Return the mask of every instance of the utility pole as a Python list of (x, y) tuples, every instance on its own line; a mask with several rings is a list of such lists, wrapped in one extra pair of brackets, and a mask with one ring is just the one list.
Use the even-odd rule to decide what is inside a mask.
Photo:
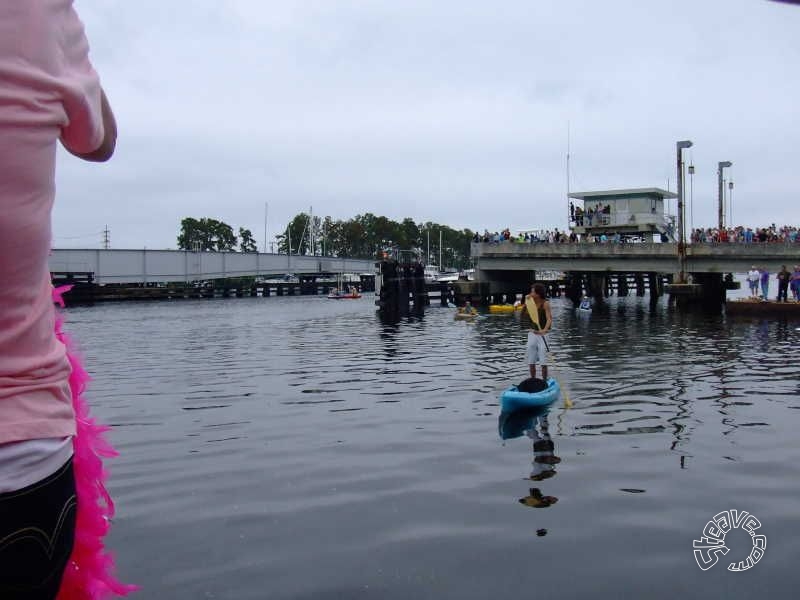
[(108, 226), (107, 224), (103, 232), (103, 249), (108, 250), (110, 249), (110, 232)]
[(268, 253), (267, 252), (267, 211), (269, 211), (269, 202), (264, 202), (264, 254)]

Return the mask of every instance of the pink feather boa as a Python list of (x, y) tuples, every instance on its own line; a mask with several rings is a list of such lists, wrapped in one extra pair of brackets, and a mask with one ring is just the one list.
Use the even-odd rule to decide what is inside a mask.
[[(110, 428), (97, 422), (90, 414), (89, 406), (83, 395), (90, 377), (77, 358), (72, 342), (62, 329), (63, 318), (57, 317), (55, 331), (57, 338), (67, 347), (67, 354), (72, 370), (69, 381), (76, 420), (76, 436), (74, 440), (73, 467), (76, 481), (77, 505), (77, 517), (74, 548), (64, 574), (57, 600), (100, 600), (114, 596), (124, 596), (136, 590), (137, 586), (123, 584), (116, 579), (113, 555), (105, 550), (103, 539), (108, 532), (114, 513), (114, 504), (105, 486), (108, 473), (103, 464), (103, 459), (116, 456), (117, 452), (105, 438), (105, 434)], [(62, 286), (53, 289), (53, 301), (63, 307), (64, 303), (62, 295), (73, 286)]]

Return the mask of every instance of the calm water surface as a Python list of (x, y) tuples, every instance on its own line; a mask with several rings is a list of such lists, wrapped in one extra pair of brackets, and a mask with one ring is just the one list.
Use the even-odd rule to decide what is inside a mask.
[[(89, 394), (97, 415), (114, 426), (110, 436), (122, 455), (112, 463), (111, 489), (119, 507), (111, 540), (123, 579), (143, 585), (139, 599), (481, 599), (537, 596), (565, 598), (795, 597), (800, 546), (799, 502), (800, 322), (741, 320), (673, 313), (662, 302), (651, 312), (646, 298), (611, 299), (607, 312), (580, 320), (561, 299), (553, 300), (559, 378), (575, 404), (572, 409), (553, 408), (547, 417), (557, 465), (535, 463), (531, 436), (500, 439), (498, 392), (525, 377), (523, 328), (510, 316), (483, 316), (475, 323), (454, 322), (451, 309), (431, 308), (423, 318), (386, 326), (377, 319), (371, 294), (361, 300), (333, 302), (318, 297), (239, 299), (103, 305), (68, 309), (68, 329), (78, 338), (94, 380)], [(691, 546), (709, 519), (725, 509), (747, 510), (760, 519), (768, 544), (764, 559), (746, 573), (732, 573), (726, 565), (747, 558), (751, 539), (738, 529), (728, 534), (729, 555), (705, 573), (696, 565)], [(540, 495), (558, 499), (548, 506), (530, 507), (519, 500)]]

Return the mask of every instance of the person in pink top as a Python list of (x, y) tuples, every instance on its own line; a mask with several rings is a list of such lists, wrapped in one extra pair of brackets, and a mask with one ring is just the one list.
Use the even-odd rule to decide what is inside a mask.
[(0, 598), (35, 600), (56, 598), (73, 549), (77, 514), (76, 479), (73, 470), (73, 439), (77, 432), (70, 376), (74, 373), (64, 344), (57, 334), (48, 260), (51, 243), (51, 212), (54, 200), (56, 151), (59, 142), (74, 156), (89, 161), (107, 161), (114, 152), (117, 132), (114, 117), (88, 55), (89, 48), (82, 23), (69, 0), (18, 0), (0, 2), (0, 541)]

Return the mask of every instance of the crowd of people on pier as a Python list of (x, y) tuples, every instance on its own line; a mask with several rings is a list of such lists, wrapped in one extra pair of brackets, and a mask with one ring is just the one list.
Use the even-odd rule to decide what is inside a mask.
[[(500, 231), (491, 233), (485, 229), (483, 234), (476, 232), (473, 237), (473, 242), (494, 244), (509, 243), (529, 244), (544, 243), (624, 243), (644, 241), (642, 236), (635, 234), (623, 234), (617, 231), (591, 231), (581, 235), (571, 232), (561, 231), (557, 228), (532, 231), (522, 231), (515, 235), (508, 227)], [(779, 227), (772, 224), (765, 227), (751, 227), (739, 226), (727, 228), (697, 228), (692, 231), (687, 241), (691, 244), (715, 244), (732, 243), (755, 244), (771, 243), (800, 244), (800, 227), (787, 225)], [(668, 228), (661, 237), (662, 242), (673, 240), (674, 232)]]
[(523, 231), (516, 235), (511, 234), (510, 230), (506, 228), (500, 232), (489, 233), (487, 229), (484, 234), (474, 233), (473, 242), (494, 244), (509, 243), (529, 244), (546, 243), (550, 244), (571, 243), (614, 243), (621, 244), (636, 241), (642, 241), (642, 237), (637, 235), (624, 235), (617, 232), (604, 231), (600, 233), (588, 233), (581, 235), (560, 231), (557, 227), (553, 230)]
[(778, 228), (774, 223), (766, 227), (747, 227), (743, 226), (716, 228), (694, 229), (690, 236), (690, 242), (698, 244), (705, 243), (780, 243), (789, 244), (800, 243), (800, 229), (795, 226), (785, 225)]
[[(789, 271), (785, 264), (776, 275), (778, 289), (777, 302), (788, 302), (788, 292), (790, 289), (793, 302), (800, 302), (800, 265), (795, 265), (793, 271)], [(746, 278), (748, 283), (751, 299), (768, 300), (771, 274), (766, 268), (759, 268), (754, 265), (748, 273)]]
[(506, 228), (499, 232), (490, 233), (487, 229), (483, 235), (476, 232), (473, 237), (473, 243), (483, 243), (498, 244), (507, 242), (527, 244), (538, 243), (562, 243), (575, 242), (579, 241), (579, 236), (573, 233), (569, 234), (559, 231), (557, 227), (553, 230), (527, 231), (514, 235), (511, 233), (510, 229)]
[(611, 208), (610, 204), (605, 204), (597, 203), (593, 206), (587, 206), (583, 208), (579, 206), (575, 206), (571, 201), (569, 205), (570, 215), (570, 221), (575, 223), (578, 226), (584, 226), (603, 225), (607, 220), (607, 216), (611, 214)]

